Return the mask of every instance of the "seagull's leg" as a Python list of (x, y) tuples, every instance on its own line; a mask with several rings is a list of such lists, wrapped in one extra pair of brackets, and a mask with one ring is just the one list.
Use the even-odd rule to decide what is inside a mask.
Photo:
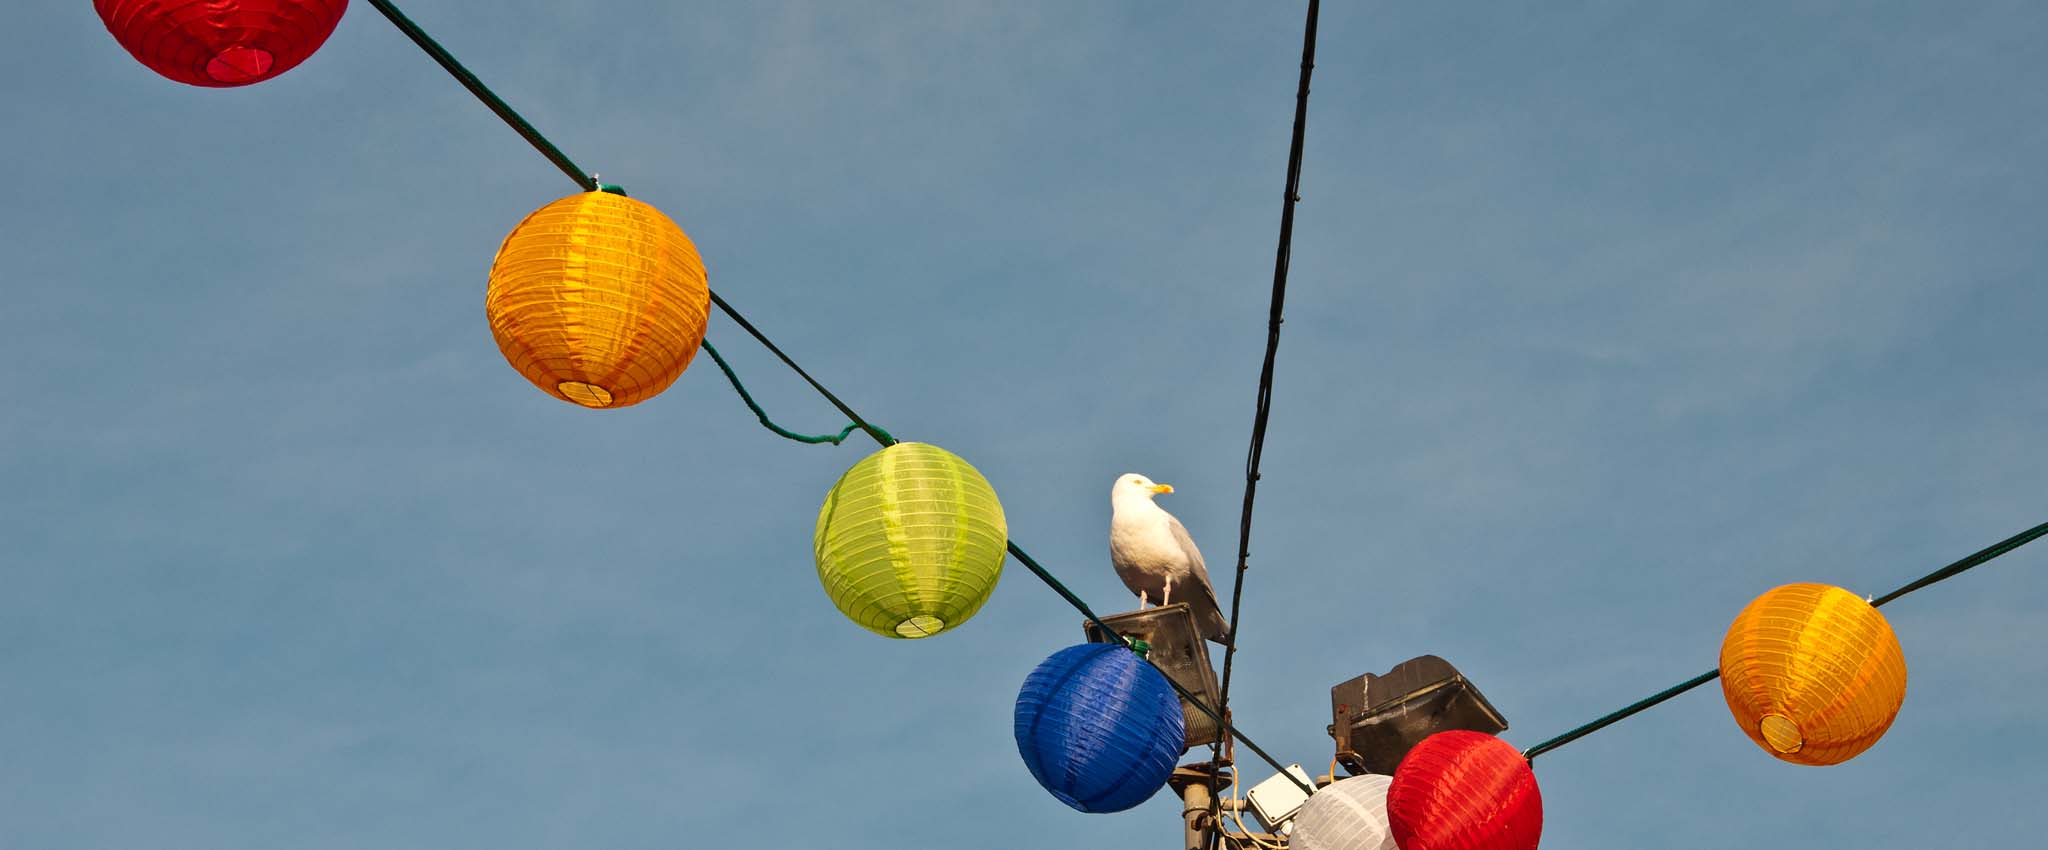
[(1140, 590), (1140, 610), (1144, 610), (1147, 606), (1148, 596), (1147, 592)]
[(1165, 606), (1169, 604), (1171, 588), (1173, 581), (1171, 577), (1168, 577), (1163, 588), (1161, 606)]

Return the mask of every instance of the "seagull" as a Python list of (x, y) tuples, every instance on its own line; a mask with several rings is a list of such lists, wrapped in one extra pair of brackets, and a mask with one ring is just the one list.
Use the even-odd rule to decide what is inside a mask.
[(1175, 492), (1171, 485), (1157, 484), (1141, 474), (1127, 473), (1115, 480), (1111, 494), (1113, 512), (1110, 535), (1111, 560), (1119, 577), (1130, 590), (1139, 596), (1142, 611), (1156, 594), (1159, 605), (1168, 605), (1177, 586), (1192, 610), (1198, 631), (1208, 640), (1228, 645), (1229, 626), (1221, 613), (1200, 552), (1181, 522), (1153, 502), (1155, 495)]

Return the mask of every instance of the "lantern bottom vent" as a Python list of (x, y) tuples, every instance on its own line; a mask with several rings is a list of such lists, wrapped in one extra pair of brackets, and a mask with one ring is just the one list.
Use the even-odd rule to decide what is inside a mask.
[(585, 407), (600, 408), (611, 406), (614, 397), (609, 391), (597, 385), (576, 381), (565, 381), (558, 384), (557, 389), (570, 400)]
[(946, 625), (945, 621), (935, 617), (924, 615), (917, 615), (900, 622), (895, 628), (896, 633), (905, 638), (916, 639), (936, 635), (945, 629)]
[(1803, 734), (1797, 724), (1789, 718), (1780, 714), (1768, 714), (1759, 720), (1759, 731), (1767, 743), (1775, 750), (1781, 753), (1797, 753), (1803, 748), (1804, 742)]
[(275, 64), (275, 57), (270, 51), (259, 48), (244, 46), (234, 46), (222, 50), (207, 63), (206, 74), (215, 81), (228, 84), (247, 84), (264, 78)]

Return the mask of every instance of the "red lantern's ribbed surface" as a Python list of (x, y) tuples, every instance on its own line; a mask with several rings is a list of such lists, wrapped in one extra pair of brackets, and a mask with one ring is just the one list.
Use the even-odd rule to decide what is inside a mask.
[(1509, 744), (1491, 735), (1454, 729), (1432, 735), (1410, 751), (1397, 768), (1387, 794), (1387, 808), (1392, 833), (1400, 850), (1534, 850), (1538, 845), (1543, 822), (1540, 791), (1527, 761)]
[(95, 0), (95, 8), (112, 35), (141, 63), (174, 81), (202, 87), (233, 87), (264, 81), (290, 70), (312, 55), (328, 39), (346, 10), (348, 0)]

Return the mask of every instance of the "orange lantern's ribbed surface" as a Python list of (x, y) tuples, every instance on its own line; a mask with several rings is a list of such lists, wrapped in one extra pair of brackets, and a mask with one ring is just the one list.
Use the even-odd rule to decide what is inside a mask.
[(1903, 702), (1908, 674), (1899, 643), (1885, 618), (1861, 597), (1839, 587), (1817, 584), (1792, 584), (1772, 589), (1749, 604), (1731, 624), (1720, 654), (1720, 678), (1727, 703), (1740, 728), (1765, 751), (1787, 762), (1827, 766), (1845, 761), (1871, 747), (1887, 731)]
[(616, 194), (593, 191), (562, 198), (532, 213), (505, 238), (491, 270), (486, 309), (494, 336), (510, 364), (539, 388), (565, 401), (593, 408), (625, 407), (649, 399), (672, 384), (692, 360), (701, 343), (708, 315), (709, 293), (703, 264), (693, 243), (675, 223), (650, 205)]

